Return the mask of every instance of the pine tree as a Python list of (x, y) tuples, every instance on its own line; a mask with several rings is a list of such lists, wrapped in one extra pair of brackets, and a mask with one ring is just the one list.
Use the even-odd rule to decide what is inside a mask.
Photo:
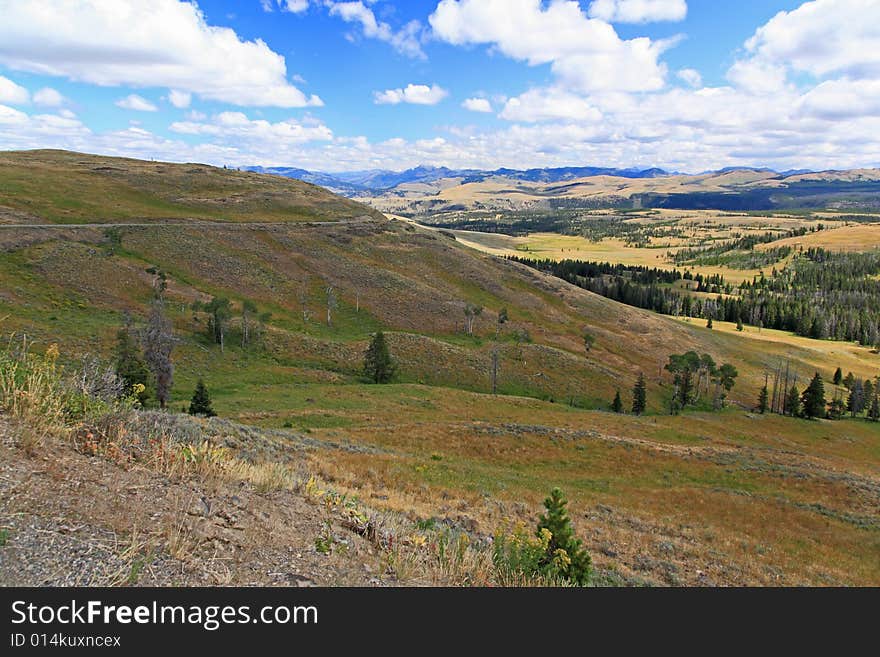
[(613, 412), (617, 413), (621, 413), (623, 406), (621, 397), (619, 388), (618, 389), (612, 403), (612, 408)]
[(762, 414), (766, 413), (768, 409), (769, 399), (769, 395), (768, 386), (765, 384), (762, 388), (759, 394), (758, 407), (759, 412)]
[[(536, 534), (540, 537), (543, 529), (550, 532), (550, 540), (541, 566), (548, 572), (555, 574), (578, 585), (587, 585), (591, 575), (591, 559), (580, 540), (575, 538), (571, 522), (566, 509), (567, 501), (559, 488), (554, 488), (544, 503), (547, 513), (540, 516)], [(564, 550), (564, 555), (559, 553)]]
[(842, 371), (840, 367), (838, 367), (835, 372), (833, 376), (833, 384), (838, 386), (842, 384), (843, 376)]
[(138, 344), (129, 327), (127, 326), (117, 332), (117, 342), (114, 350), (116, 374), (124, 381), (126, 395), (134, 395), (137, 388), (136, 396), (140, 404), (144, 405), (150, 395), (148, 388), (150, 380), (150, 371), (140, 353)]
[(793, 417), (798, 417), (801, 413), (801, 401), (800, 394), (795, 384), (790, 389), (785, 396), (783, 410), (783, 414)]
[(842, 381), (842, 385), (848, 389), (850, 389), (855, 380), (855, 378), (852, 373), (853, 372), (848, 372), (846, 376)]
[(851, 414), (854, 418), (864, 410), (866, 400), (864, 393), (864, 385), (861, 379), (855, 380), (850, 388), (850, 393), (847, 400), (847, 409)]
[(712, 317), (709, 317), (706, 326), (706, 328), (711, 329), (713, 328), (713, 321)]
[(804, 417), (811, 418), (823, 417), (825, 414), (826, 402), (824, 392), (824, 385), (820, 374), (816, 372), (809, 385), (802, 395), (802, 408)]
[(880, 397), (876, 393), (872, 399), (869, 411), (868, 416), (871, 420), (875, 422), (880, 421)]
[(738, 332), (742, 332), (744, 330), (744, 326), (741, 317), (737, 319), (736, 329)]
[(633, 388), (632, 414), (639, 415), (644, 413), (646, 409), (646, 384), (644, 374), (640, 373), (636, 383)]
[(188, 410), (189, 415), (199, 415), (207, 417), (213, 417), (217, 414), (213, 411), (211, 399), (203, 380), (199, 378)]
[(369, 346), (365, 354), (364, 367), (364, 375), (373, 382), (379, 384), (389, 383), (394, 377), (396, 373), (396, 365), (390, 355), (386, 340), (381, 330), (374, 334)]

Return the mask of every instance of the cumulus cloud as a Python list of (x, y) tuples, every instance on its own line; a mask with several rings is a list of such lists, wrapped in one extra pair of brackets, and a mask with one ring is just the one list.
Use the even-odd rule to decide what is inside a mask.
[(485, 98), (475, 97), (465, 99), (462, 103), (462, 107), (470, 111), (485, 113), (491, 113), (493, 110), (490, 101)]
[(117, 100), (114, 104), (118, 107), (129, 110), (137, 111), (154, 112), (158, 110), (156, 105), (144, 98), (136, 94), (131, 94), (123, 98)]
[(788, 83), (791, 73), (806, 75), (821, 79), (833, 76), (868, 80), (880, 78), (880, 4), (874, 0), (812, 0), (791, 11), (781, 11), (765, 24), (757, 29), (744, 45), (742, 56), (730, 67), (727, 78), (736, 85), (751, 93), (776, 93)]
[(328, 0), (324, 1), (329, 10), (330, 15), (340, 17), (344, 22), (359, 24), (365, 37), (372, 38), (388, 43), (400, 53), (410, 57), (424, 59), (425, 55), (421, 47), (420, 36), (422, 29), (421, 23), (416, 20), (410, 21), (399, 30), (395, 31), (388, 23), (378, 20), (371, 8), (367, 7), (362, 1), (342, 2), (335, 2)]
[(683, 21), (687, 14), (687, 4), (685, 0), (593, 0), (589, 7), (589, 16), (610, 22), (631, 23), (642, 23), (658, 21)]
[(561, 119), (567, 119), (588, 122), (593, 122), (601, 120), (603, 114), (585, 98), (558, 88), (540, 88), (530, 90), (519, 96), (508, 100), (500, 114), (502, 118), (512, 121), (533, 122)]
[(26, 89), (6, 77), (0, 76), (0, 103), (6, 103), (19, 105), (28, 103), (30, 99), (30, 94)]
[(11, 69), (55, 76), (106, 86), (163, 87), (197, 94), (205, 99), (246, 106), (304, 107), (322, 105), (320, 98), (306, 95), (288, 81), (285, 60), (261, 40), (243, 41), (232, 29), (209, 25), (196, 4), (174, 0), (156, 0), (146, 3), (135, 0), (82, 0), (78, 2), (0, 0), (0, 63)]
[(171, 90), (168, 96), (168, 100), (175, 108), (184, 109), (189, 107), (191, 103), (192, 97), (190, 93), (177, 90)]
[(845, 75), (856, 78), (871, 78), (880, 76), (880, 4), (875, 0), (815, 0), (803, 4), (795, 10), (780, 12), (764, 25), (746, 42), (745, 47), (750, 56), (758, 61), (787, 66), (793, 70), (819, 76), (832, 74)]
[(581, 91), (623, 90), (630, 91), (657, 90), (665, 84), (666, 67), (658, 60), (662, 52), (674, 44), (676, 40), (654, 41), (647, 38), (621, 39), (611, 25), (604, 21), (588, 17), (577, 2), (571, 0), (554, 2), (546, 5), (540, 0), (442, 0), (428, 19), (437, 38), (455, 45), (487, 44), (507, 56), (534, 65), (549, 64), (562, 83)]
[(446, 90), (435, 84), (430, 86), (419, 84), (409, 84), (404, 88), (398, 88), (374, 92), (374, 102), (377, 104), (395, 104), (405, 103), (423, 105), (435, 105), (445, 98), (449, 94)]

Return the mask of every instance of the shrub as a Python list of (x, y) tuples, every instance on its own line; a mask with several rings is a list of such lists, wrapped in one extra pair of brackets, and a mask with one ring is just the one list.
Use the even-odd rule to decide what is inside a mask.
[(65, 397), (61, 368), (57, 363), (59, 352), (57, 345), (51, 345), (44, 354), (31, 353), (27, 339), (23, 338), (20, 344), (12, 338), (6, 349), (0, 352), (0, 408), (21, 424), (18, 440), (20, 446), (30, 452), (48, 435), (57, 433), (63, 429), (65, 421)]
[(207, 389), (202, 379), (199, 379), (196, 386), (188, 411), (189, 415), (200, 415), (206, 417), (214, 417), (216, 414), (213, 409), (211, 400)]
[(581, 586), (589, 584), (591, 573), (591, 558), (581, 545), (581, 541), (575, 538), (566, 507), (567, 503), (560, 489), (555, 488), (544, 502), (547, 514), (540, 517), (536, 532), (530, 535), (520, 524), (511, 531), (502, 531), (496, 534), (493, 551), (493, 563), (502, 583), (509, 583), (540, 578), (550, 582), (562, 582)]

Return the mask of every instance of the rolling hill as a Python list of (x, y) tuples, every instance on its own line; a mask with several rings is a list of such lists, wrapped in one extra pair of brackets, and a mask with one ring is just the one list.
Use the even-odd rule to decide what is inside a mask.
[[(565, 487), (588, 546), (601, 567), (656, 583), (880, 583), (880, 430), (865, 421), (811, 422), (750, 413), (766, 371), (786, 359), (803, 379), (818, 370), (828, 376), (838, 365), (864, 378), (876, 374), (876, 356), (851, 344), (766, 339), (764, 334), (716, 330), (627, 307), (509, 261), (472, 250), (449, 234), (386, 218), (370, 208), (298, 180), (196, 165), (155, 163), (53, 151), (0, 153), (0, 330), (28, 335), (40, 349), (57, 342), (62, 359), (74, 366), (86, 353), (108, 358), (126, 312), (142, 325), (159, 269), (168, 276), (167, 307), (177, 337), (172, 409), (186, 404), (197, 379), (205, 379), (222, 417), (313, 445), (295, 459), (327, 485), (418, 521), (437, 518), (484, 537), (506, 520), (532, 518), (542, 496), (556, 483)], [(720, 412), (701, 410), (674, 417), (665, 414), (672, 388), (663, 367), (670, 353), (702, 351), (740, 370), (730, 407)], [(376, 329), (385, 331), (400, 374), (394, 385), (367, 385), (361, 375), (364, 349)], [(205, 337), (206, 318), (191, 306), (218, 295), (231, 299), (234, 317), (224, 352)], [(649, 415), (637, 417), (606, 412), (618, 388), (626, 398), (640, 371), (648, 379)], [(240, 346), (240, 312), (246, 300), (269, 313), (259, 345)], [(482, 307), (472, 336), (463, 331), (466, 305)], [(490, 393), (494, 350), (499, 354), (498, 396)], [(585, 352), (581, 334), (588, 329), (596, 343)], [(503, 309), (510, 321), (498, 324)]]

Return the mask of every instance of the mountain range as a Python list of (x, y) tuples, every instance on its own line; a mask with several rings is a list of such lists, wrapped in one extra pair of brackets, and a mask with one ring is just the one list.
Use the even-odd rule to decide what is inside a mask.
[(502, 178), (531, 182), (552, 183), (602, 175), (626, 178), (651, 178), (672, 175), (671, 173), (659, 168), (640, 169), (636, 168), (580, 167), (536, 168), (523, 170), (504, 168), (492, 170), (470, 169), (458, 169), (422, 165), (402, 171), (396, 171), (380, 169), (335, 173), (315, 172), (293, 167), (278, 167), (246, 166), (241, 169), (251, 172), (272, 174), (313, 183), (341, 193), (354, 194), (386, 191), (407, 183), (431, 183), (444, 179), (458, 179), (463, 183), (481, 182), (490, 178)]

